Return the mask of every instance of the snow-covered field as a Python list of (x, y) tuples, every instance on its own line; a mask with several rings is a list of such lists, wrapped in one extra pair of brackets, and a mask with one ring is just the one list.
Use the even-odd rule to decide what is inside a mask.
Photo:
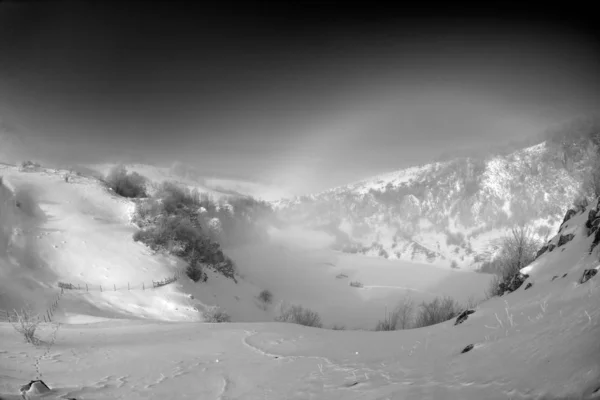
[[(33, 379), (42, 378), (52, 389), (47, 398), (108, 399), (469, 399), (572, 399), (600, 397), (600, 288), (598, 275), (582, 285), (578, 283), (584, 269), (598, 267), (597, 250), (588, 256), (591, 241), (584, 229), (587, 211), (568, 221), (575, 239), (538, 258), (528, 269), (533, 287), (484, 302), (461, 326), (451, 321), (426, 328), (391, 332), (356, 330), (337, 331), (271, 322), (276, 304), (265, 312), (255, 304), (255, 296), (265, 287), (273, 292), (276, 302), (285, 300), (319, 310), (326, 325), (337, 323), (353, 328), (363, 321), (370, 329), (383, 315), (385, 303), (391, 307), (410, 288), (414, 298), (448, 294), (460, 300), (483, 293), (489, 276), (323, 251), (272, 246), (228, 250), (244, 277), (239, 284), (212, 274), (206, 284), (194, 284), (186, 278), (156, 290), (143, 290), (138, 286), (173, 275), (182, 265), (171, 257), (151, 254), (144, 246), (130, 239), (135, 229), (128, 221), (132, 204), (101, 187), (92, 179), (73, 176), (67, 184), (61, 171), (19, 172), (13, 167), (1, 167), (4, 184), (0, 192), (0, 308), (21, 307), (24, 297), (38, 310), (45, 310), (57, 292), (56, 283), (107, 285), (101, 293), (99, 289), (67, 291), (59, 301), (52, 324), (43, 324), (38, 348), (25, 343), (8, 322), (0, 322), (0, 398), (17, 398), (19, 387)], [(238, 322), (218, 324), (202, 323), (201, 310), (213, 304), (221, 305)], [(360, 289), (347, 286), (354, 279), (365, 284)], [(460, 352), (470, 343), (475, 347), (464, 355)]]

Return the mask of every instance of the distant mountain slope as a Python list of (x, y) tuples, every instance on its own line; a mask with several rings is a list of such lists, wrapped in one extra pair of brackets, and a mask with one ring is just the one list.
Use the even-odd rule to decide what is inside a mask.
[(534, 227), (538, 237), (542, 240), (558, 228), (565, 211), (574, 198), (579, 188), (585, 166), (585, 159), (564, 166), (559, 152), (544, 142), (506, 155), (472, 158), (461, 158), (409, 168), (333, 189), (314, 195), (272, 202), (281, 218), (285, 221), (327, 231), (336, 237), (334, 248), (346, 252), (431, 263), (473, 269), (479, 266), (491, 242), (503, 235), (506, 229), (520, 223), (526, 223)]

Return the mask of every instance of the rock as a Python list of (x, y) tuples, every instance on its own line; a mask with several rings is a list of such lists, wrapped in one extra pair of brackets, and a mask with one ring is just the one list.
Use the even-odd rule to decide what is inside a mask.
[(543, 247), (536, 253), (536, 255), (535, 259), (539, 258), (542, 255), (548, 250), (548, 245), (547, 245)]
[(507, 288), (509, 290), (512, 292), (516, 290), (524, 283), (527, 278), (529, 278), (529, 275), (525, 274), (523, 274), (519, 272), (512, 278)]
[(569, 242), (570, 241), (574, 238), (574, 234), (569, 234), (567, 235), (561, 235), (559, 239), (558, 246), (559, 247)]
[(467, 320), (468, 316), (469, 315), (474, 313), (476, 311), (472, 310), (465, 310), (459, 314), (454, 325), (456, 326), (456, 325), (460, 324), (466, 320)]
[(534, 285), (530, 282), (528, 283), (526, 284), (528, 285), (526, 285), (524, 290), (528, 290), (529, 288), (533, 286)]
[(561, 229), (563, 225), (570, 219), (575, 215), (577, 214), (576, 210), (570, 209), (569, 209), (566, 214), (564, 218), (562, 223), (561, 224)]
[(583, 273), (581, 280), (580, 278), (580, 283), (582, 284), (586, 282), (596, 275), (598, 271), (597, 269), (585, 269)]
[(464, 348), (461, 352), (461, 354), (465, 353), (473, 349), (474, 348), (474, 344), (470, 344)]
[(593, 242), (590, 247), (589, 253), (591, 254), (591, 253), (596, 246), (600, 243), (600, 229), (598, 229), (597, 231), (596, 229), (595, 236)]
[(567, 274), (568, 273), (563, 274), (562, 278), (564, 278), (568, 275)]
[(559, 277), (560, 276), (555, 275), (555, 277), (554, 275), (551, 281), (553, 281)]
[(41, 380), (34, 380), (29, 383), (21, 387), (20, 390), (21, 395), (25, 398), (29, 398), (29, 396), (38, 396), (50, 392), (50, 388)]
[(557, 245), (551, 244), (549, 245), (548, 246), (548, 252), (552, 252), (553, 250), (556, 246)]
[(600, 212), (599, 208), (600, 204), (600, 200), (598, 204), (598, 205), (595, 209), (591, 209), (588, 214), (588, 218), (586, 222), (586, 227), (588, 230), (588, 236), (595, 232), (598, 228), (598, 224), (600, 223)]

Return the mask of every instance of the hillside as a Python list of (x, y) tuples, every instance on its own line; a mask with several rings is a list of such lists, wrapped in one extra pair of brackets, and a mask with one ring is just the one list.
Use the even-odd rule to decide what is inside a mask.
[(60, 321), (65, 322), (111, 318), (149, 318), (161, 320), (203, 320), (203, 311), (217, 305), (227, 310), (235, 320), (269, 320), (273, 317), (256, 307), (252, 301), (240, 302), (236, 298), (252, 299), (260, 290), (243, 281), (236, 284), (208, 270), (211, 285), (207, 286), (194, 285), (185, 278), (152, 291), (153, 281), (161, 281), (183, 272), (186, 264), (176, 257), (160, 252), (154, 252), (131, 237), (139, 229), (130, 222), (136, 203), (115, 194), (96, 178), (72, 174), (68, 171), (49, 169), (43, 167), (21, 171), (17, 167), (0, 166), (2, 205), (2, 244), (0, 248), (1, 275), (0, 309), (9, 310), (22, 307), (25, 301), (38, 312), (45, 310), (60, 282), (70, 283), (79, 289), (62, 300)]
[[(525, 282), (511, 293), (483, 302), (458, 326), (454, 320), (424, 328), (387, 332), (327, 330), (280, 323), (203, 324), (166, 321), (182, 314), (172, 309), (176, 291), (167, 287), (143, 293), (111, 292), (64, 295), (60, 301), (58, 324), (42, 324), (41, 337), (44, 343), (37, 347), (25, 343), (8, 323), (0, 323), (0, 398), (17, 399), (19, 387), (33, 379), (43, 379), (51, 389), (46, 398), (100, 399), (109, 398), (146, 399), (183, 398), (222, 399), (398, 399), (585, 399), (600, 398), (600, 309), (599, 277), (588, 272), (589, 280), (581, 280), (587, 270), (598, 271), (598, 200), (585, 209), (571, 212), (549, 243), (547, 250), (522, 271)], [(25, 182), (38, 182), (40, 207), (47, 220), (33, 207), (23, 214), (12, 208), (9, 196), (2, 199), (3, 228), (29, 227), (24, 235), (50, 254), (61, 254), (62, 263), (51, 262), (57, 258), (48, 254), (50, 269), (57, 277), (80, 274), (102, 280), (104, 268), (111, 268), (111, 275), (127, 279), (115, 265), (100, 264), (110, 251), (136, 265), (138, 274), (166, 271), (170, 263), (151, 264), (146, 273), (141, 271), (154, 259), (145, 257), (143, 249), (120, 237), (127, 229), (118, 223), (126, 217), (127, 203), (98, 192), (93, 185), (82, 182), (67, 185), (50, 171), (23, 177), (11, 171), (2, 170), (9, 179), (3, 197), (19, 192)], [(83, 299), (90, 308), (105, 309), (116, 296), (111, 309), (124, 309), (116, 303), (131, 304), (133, 299), (160, 311), (153, 315), (140, 308), (112, 317), (104, 311), (102, 319), (69, 319), (69, 310), (76, 310)], [(22, 260), (2, 254), (3, 271), (25, 269)], [(91, 215), (79, 198), (86, 192), (98, 208)], [(87, 255), (84, 269), (79, 262), (67, 263), (77, 250)], [(92, 231), (102, 232), (103, 226), (116, 236), (114, 240), (107, 235), (95, 241)], [(77, 237), (67, 232), (77, 226), (86, 227)], [(106, 220), (92, 222), (100, 210)], [(89, 251), (83, 249), (83, 241), (93, 245)], [(232, 294), (231, 288), (220, 287), (220, 291)], [(37, 271), (30, 278), (41, 280)]]
[(447, 266), (453, 265), (465, 269), (476, 269), (486, 258), (495, 240), (504, 235), (507, 229), (524, 223), (532, 227), (539, 240), (545, 241), (550, 233), (556, 230), (566, 209), (578, 192), (586, 164), (584, 158), (563, 167), (560, 153), (544, 142), (506, 155), (494, 155), (457, 159), (409, 168), (329, 190), (318, 194), (273, 202), (279, 216), (286, 222), (324, 231), (336, 238), (332, 248), (346, 252)]

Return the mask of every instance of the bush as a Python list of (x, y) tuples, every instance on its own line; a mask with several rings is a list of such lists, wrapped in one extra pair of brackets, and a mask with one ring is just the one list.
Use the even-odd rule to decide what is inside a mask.
[(404, 299), (396, 307), (383, 321), (379, 321), (375, 329), (377, 331), (390, 331), (400, 329), (409, 329), (413, 326), (414, 312), (414, 303), (410, 296), (406, 295)]
[(460, 313), (461, 308), (455, 300), (449, 297), (441, 298), (437, 297), (429, 303), (423, 302), (421, 303), (420, 308), (416, 316), (415, 323), (415, 327), (420, 328), (444, 322), (456, 317)]
[(20, 170), (31, 169), (36, 169), (41, 167), (41, 165), (39, 163), (28, 160), (20, 163)]
[(187, 266), (186, 271), (186, 275), (193, 281), (197, 283), (201, 280), (206, 283), (208, 277), (207, 276), (204, 272), (201, 266), (196, 262), (192, 262)]
[(121, 196), (130, 198), (147, 197), (146, 188), (146, 178), (134, 172), (128, 174), (126, 168), (121, 165), (115, 165), (109, 172), (105, 180), (109, 186), (116, 193)]
[(258, 296), (259, 300), (266, 304), (271, 304), (272, 302), (273, 295), (270, 291), (265, 289), (266, 290), (261, 291), (259, 295)]
[(25, 308), (20, 311), (14, 310), (14, 315), (9, 316), (9, 320), (16, 331), (24, 337), (25, 341), (34, 345), (38, 345), (40, 342), (39, 338), (37, 338), (36, 333), (38, 327), (41, 322), (40, 317), (32, 312), (29, 308)]
[(204, 320), (205, 322), (216, 323), (231, 322), (230, 316), (223, 310), (219, 307), (213, 307), (203, 313)]
[(313, 327), (321, 328), (322, 326), (320, 315), (316, 312), (298, 305), (293, 305), (289, 307), (282, 305), (279, 316), (275, 318), (275, 321), (282, 322), (293, 323), (306, 326)]

